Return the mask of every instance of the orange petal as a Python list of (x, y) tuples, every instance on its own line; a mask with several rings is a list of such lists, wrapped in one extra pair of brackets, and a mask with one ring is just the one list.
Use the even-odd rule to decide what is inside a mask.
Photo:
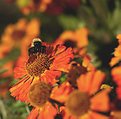
[(91, 109), (97, 111), (106, 112), (104, 111), (109, 111), (110, 108), (109, 103), (109, 99), (108, 94), (110, 90), (109, 88), (107, 89), (105, 89), (98, 93), (94, 95), (91, 99)]
[(39, 112), (40, 111), (36, 108), (33, 108), (28, 117), (26, 118), (29, 119), (37, 119)]
[(109, 117), (104, 115), (98, 114), (100, 113), (90, 112), (89, 114), (89, 118), (87, 119), (109, 119)]
[(121, 66), (117, 67), (116, 67), (112, 69), (111, 73), (115, 82), (118, 84), (116, 85), (121, 85)]
[(98, 71), (92, 71), (88, 72), (85, 74), (81, 75), (77, 81), (78, 87), (81, 92), (86, 92), (90, 94), (90, 95), (95, 93), (96, 92), (97, 92), (100, 87), (101, 84), (104, 79), (105, 76), (103, 72), (96, 70)]
[(38, 118), (41, 119), (54, 119), (54, 118), (57, 113), (57, 109), (54, 107), (49, 103), (48, 103), (43, 107), (43, 111), (42, 109), (41, 113), (43, 116), (43, 118)]
[(34, 79), (30, 79), (29, 77), (22, 79), (15, 85), (11, 88), (10, 89), (11, 95), (15, 97), (16, 97), (17, 100), (21, 100), (23, 102), (28, 102), (28, 94), (31, 84), (33, 80)]
[(98, 70), (98, 71), (95, 72), (91, 85), (90, 92), (90, 94), (93, 94), (97, 92), (99, 88), (105, 77), (105, 74), (102, 72)]

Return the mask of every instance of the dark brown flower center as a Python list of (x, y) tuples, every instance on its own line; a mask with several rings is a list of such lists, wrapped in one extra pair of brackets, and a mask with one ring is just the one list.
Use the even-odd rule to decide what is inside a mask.
[(21, 30), (14, 30), (14, 32), (12, 34), (13, 39), (18, 40), (20, 39), (21, 41), (21, 37), (22, 39), (25, 35), (25, 31)]
[(77, 87), (77, 82), (76, 84), (78, 77), (79, 79), (79, 76), (86, 73), (87, 71), (87, 69), (86, 68), (82, 66), (77, 64), (78, 63), (73, 63), (75, 64), (72, 64), (71, 68), (67, 76), (67, 79), (72, 86)]
[(36, 53), (38, 54), (34, 54), (30, 56), (26, 65), (27, 72), (32, 76), (39, 76), (43, 73), (44, 73), (45, 70), (49, 69), (50, 66), (52, 62), (53, 61), (49, 59), (47, 55), (48, 54), (40, 53)]
[(49, 99), (52, 87), (48, 84), (44, 82), (39, 82), (34, 84), (33, 84), (30, 89), (29, 93), (29, 97), (30, 101), (33, 106), (37, 106), (40, 107), (44, 105), (48, 100)]
[(84, 93), (77, 90), (76, 90), (70, 94), (66, 102), (66, 106), (70, 113), (76, 116), (81, 116), (87, 112), (88, 112), (90, 105), (90, 100), (88, 99), (90, 99), (87, 93)]
[(75, 48), (76, 46), (76, 42), (73, 41), (69, 39), (64, 42), (64, 46), (68, 47), (66, 48), (70, 47)]
[(34, 8), (36, 10), (38, 10), (42, 1), (40, 0), (33, 0)]

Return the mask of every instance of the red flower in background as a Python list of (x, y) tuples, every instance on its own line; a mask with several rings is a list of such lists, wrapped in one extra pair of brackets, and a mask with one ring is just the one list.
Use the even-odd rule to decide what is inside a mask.
[(60, 76), (62, 71), (67, 72), (68, 72), (69, 65), (70, 59), (74, 58), (73, 57), (72, 50), (71, 48), (67, 48), (64, 46), (58, 45), (54, 46), (52, 45), (48, 45), (44, 43), (41, 43), (41, 41), (34, 41), (33, 45), (30, 49), (29, 47), (29, 56), (24, 58), (22, 57), (20, 57), (20, 58), (17, 65), (14, 70), (14, 75), (16, 79), (20, 79), (17, 84), (10, 89), (11, 95), (15, 97), (16, 97), (17, 100), (28, 102), (28, 96), (27, 96), (31, 85), (38, 80), (43, 81), (52, 85), (56, 83), (57, 82), (56, 78)]

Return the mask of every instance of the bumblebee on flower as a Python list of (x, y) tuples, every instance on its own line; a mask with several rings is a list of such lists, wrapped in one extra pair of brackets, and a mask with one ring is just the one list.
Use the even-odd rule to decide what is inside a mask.
[(43, 81), (50, 84), (51, 85), (55, 84), (57, 82), (56, 78), (60, 76), (62, 71), (64, 72), (68, 72), (69, 64), (71, 58), (72, 60), (73, 56), (72, 49), (70, 48), (66, 48), (65, 46), (59, 45), (54, 45), (41, 42), (41, 40), (39, 39), (34, 39), (33, 42), (32, 46), (29, 48), (27, 57), (20, 57), (16, 66), (14, 70), (14, 78), (16, 79), (20, 79), (17, 84), (13, 86), (10, 90), (12, 96), (16, 97), (17, 100), (19, 100), (27, 102), (29, 101), (28, 98), (28, 93), (32, 84), (37, 81)]

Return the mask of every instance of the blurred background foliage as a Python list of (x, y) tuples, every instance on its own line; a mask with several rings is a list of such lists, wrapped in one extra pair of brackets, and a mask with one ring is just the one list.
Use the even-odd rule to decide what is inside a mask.
[[(39, 37), (44, 41), (49, 42), (51, 42), (55, 40), (59, 37), (61, 33), (67, 30), (75, 30), (79, 28), (84, 27), (88, 28), (89, 32), (89, 37), (88, 35), (89, 40), (88, 51), (92, 56), (94, 59), (94, 63), (97, 67), (106, 71), (107, 73), (110, 69), (109, 64), (109, 62), (112, 56), (114, 49), (117, 45), (116, 36), (116, 34), (121, 33), (121, 25), (120, 21), (121, 17), (121, 1), (119, 0), (75, 0), (78, 2), (73, 4), (73, 0), (64, 0), (68, 2), (64, 2), (63, 0), (52, 0), (57, 4), (55, 4), (57, 8), (51, 7), (50, 6), (51, 9), (44, 12), (32, 12), (29, 14), (23, 14), (21, 11), (22, 7), (26, 6), (30, 1), (28, 0), (0, 0), (0, 38), (4, 32), (7, 25), (10, 24), (15, 24), (20, 18), (24, 18), (28, 20), (30, 20), (34, 18), (38, 18), (39, 19), (41, 24)], [(24, 104), (19, 101), (15, 101), (10, 95), (8, 90), (11, 85), (10, 82), (13, 78), (13, 76), (4, 77), (4, 78), (0, 76), (0, 93), (5, 91), (5, 95), (0, 97), (0, 119), (25, 119), (26, 115), (30, 112), (28, 106)], [(0, 59), (0, 67), (1, 67), (5, 64), (10, 61), (14, 61), (14, 63), (20, 54), (20, 49), (16, 48), (13, 48), (4, 58)], [(1, 74), (7, 70), (1, 68), (0, 70), (0, 74)], [(37, 3), (40, 0), (36, 0)], [(0, 44), (1, 42), (1, 38), (0, 39)], [(61, 79), (63, 80), (63, 76)]]

